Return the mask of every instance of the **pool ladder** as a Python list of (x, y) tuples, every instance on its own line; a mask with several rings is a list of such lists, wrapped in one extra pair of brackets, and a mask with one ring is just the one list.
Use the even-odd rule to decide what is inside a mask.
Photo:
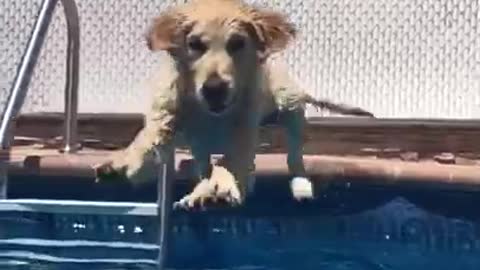
[[(74, 0), (43, 0), (40, 10), (19, 66), (2, 115), (0, 125), (0, 199), (6, 199), (8, 187), (8, 165), (10, 158), (10, 152), (14, 134), (12, 122), (18, 115), (23, 105), (33, 73), (35, 67), (57, 4), (60, 1), (63, 6), (67, 27), (67, 48), (66, 73), (64, 123), (64, 142), (61, 150), (66, 154), (75, 153), (78, 149), (77, 127), (78, 103), (79, 68), (80, 28), (78, 8)], [(169, 221), (171, 205), (171, 198), (173, 181), (170, 181), (174, 173), (174, 148), (168, 150), (168, 157), (160, 157), (159, 153), (155, 150), (155, 161), (159, 168), (157, 179), (158, 187), (157, 196), (159, 224), (158, 237), (159, 250), (158, 257), (158, 269), (164, 269), (169, 233)]]

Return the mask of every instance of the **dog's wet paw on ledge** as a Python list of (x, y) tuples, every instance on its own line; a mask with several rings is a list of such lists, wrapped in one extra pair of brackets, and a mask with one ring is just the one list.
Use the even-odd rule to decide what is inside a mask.
[(113, 168), (112, 163), (113, 162), (104, 162), (106, 163), (97, 164), (92, 166), (92, 168), (94, 172), (95, 179), (95, 183), (108, 182), (119, 181), (119, 180), (123, 181), (126, 180), (125, 174), (124, 170), (120, 171)]

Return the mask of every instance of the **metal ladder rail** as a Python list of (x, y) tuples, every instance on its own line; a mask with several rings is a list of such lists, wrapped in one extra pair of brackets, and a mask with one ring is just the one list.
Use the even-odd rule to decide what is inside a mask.
[[(24, 53), (8, 98), (0, 123), (0, 169), (0, 198), (5, 199), (7, 195), (8, 181), (7, 174), (11, 143), (13, 137), (12, 122), (18, 115), (23, 105), (33, 73), (35, 67), (57, 4), (59, 0), (44, 0), (42, 4), (34, 26), (26, 49)], [(60, 0), (63, 6), (66, 19), (68, 36), (67, 43), (66, 75), (65, 96), (65, 115), (64, 144), (63, 151), (67, 153), (75, 152), (77, 148), (77, 120), (78, 98), (80, 33), (79, 18), (77, 6), (74, 0)]]
[[(13, 133), (11, 123), (17, 116), (23, 104), (34, 69), (56, 6), (59, 0), (44, 0), (42, 5), (20, 65), (5, 108), (0, 125), (0, 199), (7, 199), (8, 175), (8, 164)], [(64, 144), (63, 151), (68, 154), (77, 151), (77, 130), (79, 65), (80, 33), (78, 9), (74, 0), (60, 0), (64, 8), (64, 13), (66, 18), (68, 35), (67, 48), (64, 124)], [(158, 167), (157, 184), (157, 213), (159, 222), (158, 233), (158, 240), (159, 248), (157, 260), (159, 269), (164, 269), (166, 260), (170, 235), (170, 216), (172, 204), (171, 194), (172, 194), (175, 158), (173, 147), (165, 152), (167, 156), (161, 157), (159, 152), (155, 151), (155, 162)]]
[(165, 269), (168, 256), (168, 251), (171, 235), (170, 219), (172, 210), (172, 199), (175, 170), (175, 147), (172, 145), (160, 150), (158, 146), (154, 148), (154, 162), (157, 168), (157, 218), (158, 222), (157, 241), (158, 245), (157, 264), (157, 269), (161, 270)]

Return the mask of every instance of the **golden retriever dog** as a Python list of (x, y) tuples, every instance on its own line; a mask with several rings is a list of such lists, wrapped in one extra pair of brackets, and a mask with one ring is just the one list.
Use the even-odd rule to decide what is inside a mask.
[[(249, 5), (239, 0), (192, 0), (187, 3), (170, 8), (155, 18), (147, 34), (147, 44), (151, 51), (158, 51), (161, 56), (161, 67), (149, 84), (153, 94), (152, 106), (145, 119), (145, 126), (127, 148), (114, 155), (110, 161), (95, 167), (98, 178), (113, 173), (123, 174), (134, 182), (145, 181), (155, 177), (154, 150), (161, 154), (173, 148), (175, 134), (181, 133), (190, 147), (195, 161), (199, 182), (193, 191), (174, 204), (180, 207), (191, 208), (208, 200), (223, 200), (234, 206), (243, 202), (249, 190), (247, 186), (252, 183), (259, 125), (265, 117), (275, 112), (279, 113), (279, 122), (286, 130), (288, 142), (287, 164), (292, 177), (291, 188), (294, 199), (313, 198), (312, 184), (307, 177), (303, 163), (302, 150), (305, 115), (305, 105), (310, 104), (345, 114), (372, 116), (372, 114), (361, 109), (315, 99), (299, 88), (288, 75), (287, 69), (271, 63), (273, 54), (283, 51), (295, 37), (297, 32), (293, 24), (281, 13)], [(211, 154), (223, 154), (223, 159), (215, 166), (211, 166)]]

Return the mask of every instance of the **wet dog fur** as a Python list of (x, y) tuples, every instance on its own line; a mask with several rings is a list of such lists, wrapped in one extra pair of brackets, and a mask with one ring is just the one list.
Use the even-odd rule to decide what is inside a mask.
[[(160, 52), (161, 67), (149, 83), (153, 96), (152, 106), (145, 116), (145, 126), (126, 149), (114, 154), (110, 161), (95, 167), (98, 177), (113, 173), (122, 174), (136, 183), (153, 179), (155, 174), (154, 150), (165, 154), (174, 147), (173, 139), (177, 133), (182, 133), (190, 148), (195, 161), (199, 182), (192, 192), (175, 204), (181, 207), (190, 208), (209, 199), (222, 199), (233, 205), (241, 204), (248, 193), (248, 184), (253, 182), (254, 161), (260, 122), (267, 116), (275, 112), (280, 112), (280, 123), (285, 129), (287, 137), (287, 165), (292, 176), (291, 185), (292, 194), (296, 199), (313, 198), (314, 194), (312, 184), (306, 175), (302, 155), (305, 119), (305, 105), (309, 104), (341, 113), (371, 117), (372, 114), (361, 109), (315, 99), (297, 86), (290, 77), (286, 69), (271, 61), (275, 53), (283, 51), (296, 36), (297, 31), (294, 25), (281, 13), (248, 5), (239, 0), (193, 0), (185, 4), (170, 8), (155, 18), (146, 36), (148, 47), (151, 51)], [(212, 169), (210, 156), (215, 153), (223, 153), (223, 159)]]

